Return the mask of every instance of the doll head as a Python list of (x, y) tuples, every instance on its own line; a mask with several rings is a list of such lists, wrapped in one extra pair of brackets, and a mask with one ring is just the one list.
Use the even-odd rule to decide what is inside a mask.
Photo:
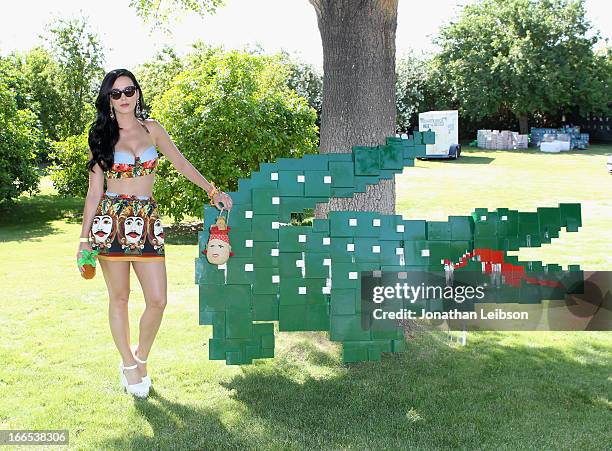
[(226, 230), (219, 230), (214, 224), (211, 228), (211, 233), (206, 249), (202, 252), (207, 255), (207, 259), (211, 264), (220, 265), (226, 263), (230, 256), (235, 255), (231, 250), (231, 246), (229, 240), (228, 232), (230, 228), (228, 226)]

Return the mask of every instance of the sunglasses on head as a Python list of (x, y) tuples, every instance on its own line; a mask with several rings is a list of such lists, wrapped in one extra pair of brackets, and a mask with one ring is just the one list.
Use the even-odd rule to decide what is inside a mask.
[(135, 93), (137, 89), (136, 87), (132, 85), (133, 86), (128, 86), (122, 90), (118, 89), (112, 89), (109, 93), (111, 97), (115, 100), (119, 100), (121, 97), (122, 93), (126, 95), (126, 97), (132, 97)]

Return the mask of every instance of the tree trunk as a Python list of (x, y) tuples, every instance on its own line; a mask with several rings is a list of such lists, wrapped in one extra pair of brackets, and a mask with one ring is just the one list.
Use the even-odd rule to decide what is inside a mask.
[(519, 116), (518, 114), (519, 126), (519, 133), (522, 134), (527, 134), (529, 133), (528, 124), (528, 116), (525, 114), (520, 114)]
[[(323, 49), (323, 93), (320, 138), (320, 153), (337, 152), (351, 152), (351, 146), (372, 146), (384, 144), (386, 137), (394, 135), (396, 120), (395, 89), (395, 47), (398, 0), (310, 0), (316, 11)], [(395, 180), (384, 180), (376, 185), (369, 185), (365, 193), (357, 193), (351, 198), (331, 198), (328, 204), (316, 204), (315, 218), (325, 218), (330, 210), (376, 211), (385, 214), (395, 214)]]

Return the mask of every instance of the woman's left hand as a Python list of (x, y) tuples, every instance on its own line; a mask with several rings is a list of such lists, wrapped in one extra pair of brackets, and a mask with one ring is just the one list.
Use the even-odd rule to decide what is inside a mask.
[[(230, 211), (232, 207), (232, 198), (226, 193), (222, 191), (220, 191), (213, 196), (212, 200), (214, 205), (219, 209), (223, 208), (224, 209), (228, 211)], [(220, 205), (223, 204), (222, 206)]]

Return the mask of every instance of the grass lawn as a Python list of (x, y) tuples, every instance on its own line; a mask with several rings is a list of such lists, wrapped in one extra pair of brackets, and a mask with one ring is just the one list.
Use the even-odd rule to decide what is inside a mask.
[[(108, 326), (106, 289), (101, 272), (90, 282), (81, 278), (75, 265), (83, 200), (58, 198), (45, 177), (40, 196), (22, 198), (14, 209), (0, 213), (0, 275), (2, 283), (0, 331), (0, 429), (69, 429), (72, 449), (178, 449), (275, 448), (394, 449), (398, 448), (539, 449), (604, 449), (612, 442), (612, 332), (576, 332), (468, 333), (468, 346), (459, 346), (441, 334), (417, 333), (406, 353), (384, 356), (381, 363), (342, 364), (339, 345), (329, 342), (324, 333), (278, 333), (275, 357), (242, 368), (208, 360), (207, 343), (213, 328), (198, 325), (198, 291), (193, 279), (197, 237), (168, 231), (167, 260), (169, 283), (169, 303), (149, 361), (155, 390), (147, 401), (137, 401), (122, 392), (118, 378), (118, 356)], [(397, 211), (407, 219), (445, 220), (448, 215), (468, 215), (477, 207), (506, 207), (527, 211), (564, 202), (582, 202), (583, 226), (578, 233), (564, 233), (550, 245), (521, 251), (520, 257), (567, 265), (578, 263), (584, 270), (611, 270), (612, 176), (606, 173), (605, 160), (612, 146), (593, 146), (589, 150), (547, 155), (536, 151), (487, 151), (465, 148), (459, 161), (420, 161), (397, 177)], [(144, 301), (137, 278), (132, 271), (131, 317), (133, 342)]]

